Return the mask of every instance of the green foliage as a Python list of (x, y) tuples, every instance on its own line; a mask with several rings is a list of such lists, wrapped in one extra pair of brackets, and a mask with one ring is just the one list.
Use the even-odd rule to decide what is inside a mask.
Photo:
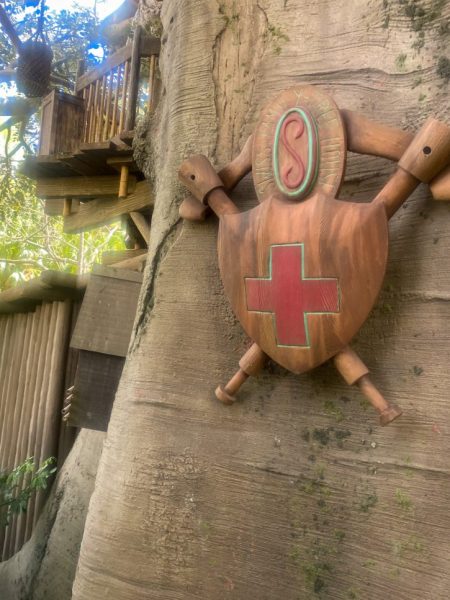
[[(39, 119), (35, 114), (28, 120), (24, 131), (19, 129), (21, 122), (12, 127), (2, 128), (0, 119), (0, 290), (9, 288), (16, 283), (38, 276), (42, 270), (51, 269), (69, 272), (84, 272), (99, 258), (103, 250), (119, 250), (125, 247), (120, 225), (107, 227), (80, 235), (68, 235), (63, 233), (62, 218), (45, 216), (43, 202), (36, 197), (34, 183), (17, 172), (17, 159), (24, 144), (28, 152), (32, 152), (38, 139)], [(54, 55), (52, 74), (58, 78), (60, 88), (70, 90), (75, 78), (78, 59), (86, 55), (86, 48), (101, 44), (98, 34), (98, 22), (93, 1), (94, 11), (74, 4), (73, 8), (45, 12), (44, 33), (52, 48)], [(36, 10), (24, 8), (26, 3), (13, 0), (4, 0), (3, 6), (10, 17), (21, 39), (25, 40), (36, 32), (37, 18)], [(17, 54), (9, 39), (0, 27), (0, 70), (8, 66)], [(27, 100), (16, 93), (14, 86), (0, 82), (0, 97), (13, 98), (20, 103), (27, 101), (33, 110), (37, 110), (41, 100)]]
[(49, 478), (56, 472), (55, 458), (51, 457), (44, 461), (38, 469), (35, 468), (35, 463), (33, 458), (28, 458), (20, 465), (9, 472), (0, 472), (0, 527), (6, 527), (14, 514), (18, 514), (26, 512), (29, 500), (37, 491), (46, 489)]
[(125, 247), (123, 235), (120, 224), (104, 227), (79, 235), (71, 235), (63, 233), (62, 217), (49, 217), (44, 214), (43, 202), (35, 196), (35, 182), (17, 173), (10, 176), (6, 174), (0, 184), (0, 290), (9, 288), (17, 283), (38, 276), (42, 270), (51, 269), (68, 272), (84, 272), (97, 260), (101, 258), (101, 253), (106, 250), (120, 250)]
[[(87, 54), (86, 49), (101, 46), (105, 52), (107, 48), (98, 34), (99, 24), (95, 11), (75, 4), (71, 9), (46, 10), (44, 14), (43, 35), (52, 48), (54, 56), (52, 66), (53, 87), (69, 92), (73, 90), (79, 58), (87, 58), (90, 65), (99, 62), (92, 54)], [(39, 119), (35, 114), (40, 104), (39, 99), (27, 99), (17, 92), (14, 82), (9, 81), (8, 77), (3, 77), (1, 71), (13, 68), (16, 57), (16, 50), (2, 28), (0, 30), (0, 132), (7, 129), (8, 135), (1, 151), (6, 157), (11, 157), (23, 148), (29, 153), (34, 153), (38, 138)], [(26, 3), (13, 0), (4, 0), (2, 5), (10, 18), (20, 38), (24, 41), (36, 34), (38, 20), (39, 8), (26, 8)], [(15, 107), (16, 114), (12, 115), (7, 108), (12, 103)], [(5, 168), (9, 168), (8, 161), (3, 160)], [(10, 142), (15, 142), (11, 149)]]
[[(86, 48), (98, 40), (98, 20), (93, 10), (75, 4), (72, 9), (50, 10), (45, 10), (44, 33), (50, 44), (54, 55), (54, 65), (58, 74), (73, 81), (76, 74), (78, 58), (84, 56)], [(23, 3), (16, 0), (3, 0), (2, 4), (9, 16), (22, 40), (26, 40), (35, 33), (37, 24), (37, 14), (35, 10), (26, 9)], [(0, 69), (5, 68), (15, 58), (16, 52), (6, 34), (0, 28)]]

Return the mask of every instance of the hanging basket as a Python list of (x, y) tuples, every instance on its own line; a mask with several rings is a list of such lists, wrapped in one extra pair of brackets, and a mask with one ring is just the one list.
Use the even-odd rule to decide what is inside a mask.
[(17, 72), (17, 84), (19, 91), (23, 93), (28, 97), (41, 97), (45, 95), (49, 88), (51, 70), (51, 66), (53, 58), (53, 53), (51, 49), (45, 42), (31, 39), (21, 44), (19, 52)]

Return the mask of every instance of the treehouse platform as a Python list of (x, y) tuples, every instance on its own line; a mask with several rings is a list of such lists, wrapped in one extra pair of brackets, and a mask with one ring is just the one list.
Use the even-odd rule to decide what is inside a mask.
[(73, 94), (54, 90), (44, 98), (42, 105), (39, 150), (36, 156), (27, 157), (21, 171), (37, 182), (37, 195), (45, 200), (45, 212), (50, 215), (64, 215), (66, 232), (74, 233), (105, 224), (127, 213), (139, 212), (146, 217), (151, 213), (152, 201), (150, 189), (133, 158), (132, 147), (137, 117), (152, 109), (157, 91), (157, 64), (160, 48), (160, 40), (146, 35), (141, 28), (137, 28), (132, 41), (112, 54), (101, 65), (87, 72), (81, 61)]

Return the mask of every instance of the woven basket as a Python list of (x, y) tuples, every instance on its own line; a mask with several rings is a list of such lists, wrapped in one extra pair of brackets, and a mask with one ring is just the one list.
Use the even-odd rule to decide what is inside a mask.
[(49, 88), (51, 70), (51, 66), (53, 58), (53, 53), (50, 47), (44, 42), (30, 39), (23, 43), (20, 49), (19, 54), (17, 72), (17, 84), (19, 91), (23, 93), (28, 97), (41, 97), (45, 95)]

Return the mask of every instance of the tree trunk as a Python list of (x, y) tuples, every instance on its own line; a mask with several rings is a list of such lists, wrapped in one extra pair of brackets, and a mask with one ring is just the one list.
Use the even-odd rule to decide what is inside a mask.
[[(242, 389), (241, 401), (228, 408), (213, 399), (213, 389), (232, 374), (248, 343), (224, 296), (217, 267), (215, 217), (200, 225), (180, 224), (176, 209), (184, 194), (177, 180), (178, 165), (191, 153), (206, 153), (219, 167), (234, 157), (254, 127), (261, 105), (282, 89), (299, 82), (318, 84), (333, 95), (340, 107), (352, 109), (385, 123), (415, 130), (431, 114), (449, 120), (445, 46), (450, 4), (426, 0), (412, 4), (378, 0), (368, 3), (345, 0), (244, 0), (240, 2), (205, 0), (165, 0), (162, 15), (162, 94), (156, 116), (143, 126), (137, 150), (155, 187), (156, 200), (147, 271), (136, 324), (136, 335), (124, 369), (89, 510), (74, 590), (74, 600), (177, 599), (271, 599), (348, 598), (445, 599), (450, 582), (448, 431), (450, 372), (447, 367), (450, 283), (448, 277), (450, 213), (447, 204), (433, 203), (423, 185), (393, 219), (388, 275), (378, 304), (354, 345), (369, 366), (382, 392), (404, 408), (404, 417), (382, 430), (356, 390), (347, 387), (329, 364), (299, 378), (274, 365)], [(373, 198), (393, 168), (385, 159), (349, 156), (346, 185), (340, 196), (360, 201)], [(250, 177), (232, 195), (243, 210), (256, 203)]]

